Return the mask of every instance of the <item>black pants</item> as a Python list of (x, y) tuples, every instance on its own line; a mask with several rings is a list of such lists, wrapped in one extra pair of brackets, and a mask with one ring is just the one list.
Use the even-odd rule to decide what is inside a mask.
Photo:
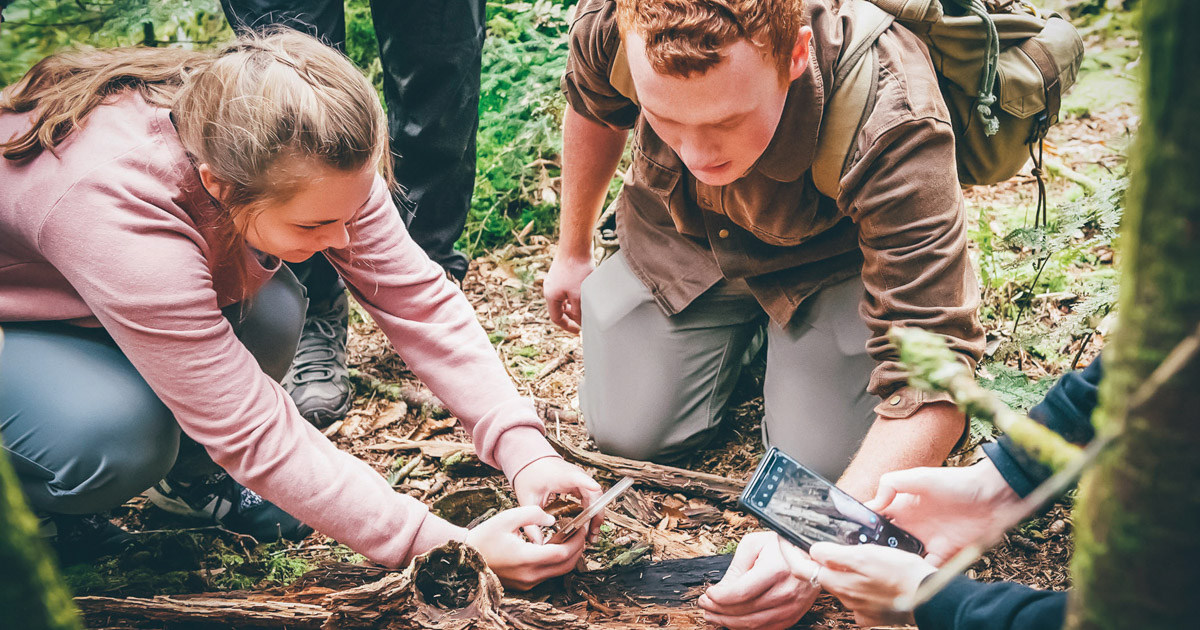
[[(371, 0), (371, 10), (382, 62), (384, 92), (397, 180), (405, 188), (409, 203), (396, 199), (411, 235), (430, 257), (459, 279), (465, 275), (468, 260), (452, 247), (463, 231), (474, 185), (482, 51), (485, 35), (485, 0)], [(343, 0), (221, 0), (229, 22), (239, 28), (259, 28), (273, 24), (283, 24), (317, 36), (338, 49), (344, 49), (346, 29)], [(308, 289), (310, 299), (318, 304), (340, 286), (337, 276), (324, 257), (316, 256), (294, 270)]]

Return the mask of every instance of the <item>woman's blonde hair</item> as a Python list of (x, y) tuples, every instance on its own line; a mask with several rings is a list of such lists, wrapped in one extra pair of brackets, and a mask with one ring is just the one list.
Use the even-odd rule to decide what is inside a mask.
[[(17, 83), (0, 93), (0, 112), (32, 112), (32, 125), (27, 132), (0, 144), (5, 159), (24, 160), (55, 149), (107, 97), (126, 90), (137, 90), (151, 104), (170, 108), (182, 145), (197, 164), (207, 164), (215, 177), (225, 183), (221, 201), (230, 227), (238, 214), (259, 212), (266, 203), (285, 202), (297, 191), (314, 163), (342, 171), (355, 171), (376, 163), (392, 188), (391, 161), (385, 116), (373, 86), (345, 56), (310, 36), (281, 27), (261, 33), (247, 33), (225, 46), (209, 52), (161, 48), (121, 48), (105, 50), (74, 50), (53, 55), (40, 61)], [(242, 244), (241, 236), (230, 230), (231, 247)]]

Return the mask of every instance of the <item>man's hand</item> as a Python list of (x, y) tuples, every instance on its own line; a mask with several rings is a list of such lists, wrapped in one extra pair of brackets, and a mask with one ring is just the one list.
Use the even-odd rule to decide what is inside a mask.
[(939, 566), (968, 544), (996, 528), (998, 523), (1006, 522), (1004, 517), (1020, 500), (989, 459), (972, 466), (941, 468), (918, 468), (887, 473), (881, 477), (876, 497), (865, 504), (871, 509), (887, 517), (925, 543), (929, 562)]
[(813, 570), (810, 566), (816, 561), (821, 570), (816, 575), (821, 586), (836, 597), (849, 609), (855, 613), (856, 622), (863, 627), (913, 623), (911, 613), (899, 613), (894, 610), (895, 599), (900, 596), (914, 594), (924, 578), (936, 570), (934, 566), (916, 554), (872, 544), (854, 545), (841, 545), (824, 542), (813, 544), (809, 555), (785, 542), (781, 551), (792, 573), (802, 578), (811, 577)]
[(581, 284), (594, 269), (595, 265), (590, 255), (586, 256), (571, 256), (560, 251), (555, 257), (544, 283), (543, 289), (552, 322), (569, 332), (576, 333), (580, 332), (581, 316), (580, 306)]
[(574, 568), (582, 554), (584, 543), (584, 536), (575, 536), (561, 544), (542, 544), (523, 540), (518, 530), (554, 525), (554, 517), (533, 506), (526, 506), (503, 511), (468, 532), (465, 542), (479, 551), (489, 566), (497, 575), (506, 588), (518, 590), (528, 590), (547, 579), (565, 574)]
[[(585, 508), (602, 495), (601, 486), (589, 475), (580, 468), (557, 457), (544, 457), (529, 464), (512, 480), (514, 491), (521, 506), (529, 506), (544, 507), (553, 494), (568, 494), (579, 497)], [(535, 525), (525, 527), (526, 536), (536, 545), (545, 542), (541, 528)], [(603, 512), (594, 518), (587, 531), (594, 539), (604, 519)], [(584, 540), (587, 536), (579, 536), (580, 540)]]
[(698, 603), (705, 611), (705, 621), (736, 630), (780, 630), (791, 627), (810, 609), (820, 589), (793, 575), (783, 557), (780, 538), (772, 532), (755, 532), (744, 537), (724, 578), (717, 584), (712, 586), (699, 598)]

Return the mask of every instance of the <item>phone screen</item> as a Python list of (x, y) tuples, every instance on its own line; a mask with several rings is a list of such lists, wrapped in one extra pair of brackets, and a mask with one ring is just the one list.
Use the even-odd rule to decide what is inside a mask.
[(816, 542), (831, 542), (841, 544), (878, 544), (895, 547), (916, 553), (923, 552), (923, 545), (916, 538), (887, 521), (825, 479), (776, 449), (771, 449), (743, 495), (742, 502), (771, 526), (793, 542), (806, 549)]

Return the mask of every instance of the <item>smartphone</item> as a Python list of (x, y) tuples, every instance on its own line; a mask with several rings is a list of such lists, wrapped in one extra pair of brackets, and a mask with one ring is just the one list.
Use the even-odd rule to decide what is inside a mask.
[(891, 547), (923, 555), (924, 547), (920, 540), (874, 512), (827, 480), (776, 448), (767, 452), (739, 499), (739, 503), (758, 517), (760, 521), (806, 552), (814, 542), (831, 542), (841, 544), (874, 544)]

